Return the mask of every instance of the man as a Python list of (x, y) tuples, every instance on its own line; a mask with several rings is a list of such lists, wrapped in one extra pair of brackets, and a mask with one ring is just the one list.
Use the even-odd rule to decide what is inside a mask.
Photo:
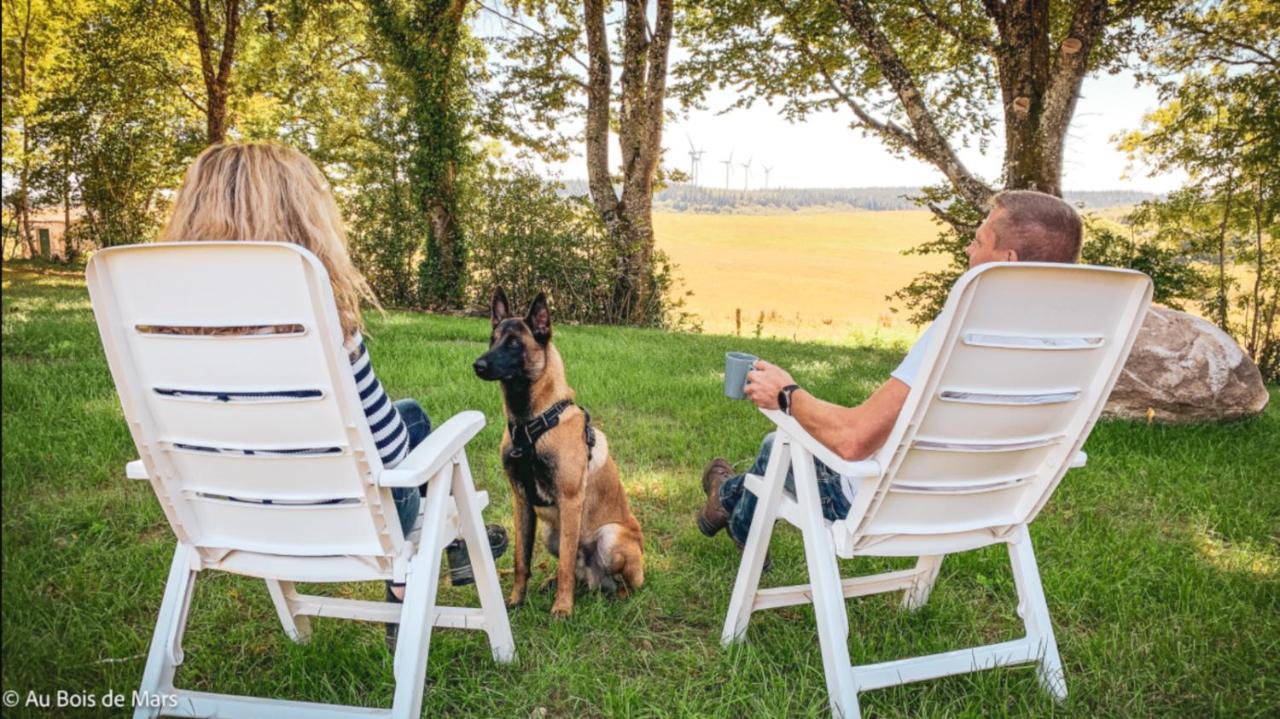
[[(888, 380), (858, 407), (845, 407), (822, 400), (795, 384), (788, 371), (759, 359), (748, 374), (745, 396), (759, 407), (787, 411), (813, 437), (845, 460), (863, 460), (876, 452), (888, 437), (914, 382), (933, 327), (926, 330)], [(967, 249), (970, 268), (994, 261), (1028, 261), (1074, 263), (1078, 260), (1082, 239), (1081, 220), (1072, 207), (1057, 197), (1033, 191), (1005, 191), (992, 196), (990, 211)], [(702, 482), (708, 499), (696, 519), (701, 532), (711, 537), (724, 527), (740, 549), (745, 544), (757, 498), (743, 488), (745, 474), (737, 474), (724, 458), (716, 458), (705, 468)], [(852, 501), (843, 489), (839, 475), (821, 463), (815, 462), (823, 513), (828, 520), (844, 519)], [(747, 472), (763, 476), (774, 440), (772, 433), (765, 437), (754, 465)], [(794, 479), (789, 470), (785, 490), (794, 495)]]

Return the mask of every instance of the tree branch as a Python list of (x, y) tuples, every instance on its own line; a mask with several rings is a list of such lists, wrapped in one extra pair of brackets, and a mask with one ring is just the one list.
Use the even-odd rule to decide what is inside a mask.
[(477, 2), (478, 7), (505, 22), (520, 28), (553, 44), (560, 50), (564, 52), (564, 56), (576, 63), (586, 71), (590, 71), (588, 65), (568, 48), (562, 44), (556, 43), (552, 37), (546, 33), (521, 21), (516, 17), (507, 15), (494, 8), (490, 7), (482, 2)]
[(646, 69), (650, 44), (648, 37), (646, 11), (647, 0), (625, 0), (625, 11), (623, 19), (622, 57), (620, 81), (619, 138), (623, 176), (627, 180), (636, 174), (636, 165), (641, 159), (641, 149), (649, 135), (646, 95), (647, 80)]
[(661, 149), (661, 140), (670, 44), (673, 32), (674, 19), (673, 0), (657, 0), (656, 21), (651, 34), (647, 52), (648, 76), (646, 84), (645, 111), (648, 132), (643, 147), (644, 182), (649, 183), (660, 159)]
[(953, 24), (942, 18), (930, 5), (928, 0), (917, 0), (913, 4), (918, 10), (928, 18), (933, 25), (962, 43), (975, 44), (989, 50), (994, 48), (994, 42), (988, 37), (973, 35), (962, 31)]
[(916, 140), (908, 131), (890, 120), (881, 121), (873, 116), (842, 88), (833, 79), (825, 67), (819, 66), (819, 71), (830, 90), (849, 107), (861, 123), (887, 140), (892, 143), (900, 143), (913, 152), (919, 153), (924, 158)]
[(586, 138), (586, 154), (589, 190), (594, 207), (607, 226), (617, 222), (619, 201), (610, 179), (608, 144), (611, 86), (611, 67), (605, 21), (604, 0), (584, 0), (583, 7), (589, 64), (588, 69), (587, 113), (585, 132)]
[(212, 50), (208, 32), (207, 19), (201, 6), (199, 0), (189, 0), (187, 11), (193, 22), (193, 27), (197, 37), (197, 42), (201, 63), (202, 76), (208, 93), (212, 91), (215, 79), (211, 56)]
[(219, 84), (225, 86), (229, 79), (236, 48), (236, 40), (238, 31), (240, 8), (240, 0), (224, 0), (225, 20), (223, 44), (221, 50), (217, 78)]
[(877, 64), (883, 77), (898, 97), (913, 128), (916, 141), (914, 147), (921, 157), (935, 165), (948, 179), (960, 195), (973, 204), (980, 206), (993, 194), (991, 188), (971, 173), (955, 153), (948, 140), (938, 127), (912, 74), (881, 30), (878, 19), (863, 0), (837, 0), (841, 11), (860, 39), (864, 48)]
[(1053, 151), (1056, 146), (1056, 155), (1060, 156), (1062, 151), (1061, 138), (1064, 134), (1073, 114), (1083, 79), (1088, 70), (1091, 51), (1100, 39), (1105, 28), (1108, 15), (1108, 0), (1078, 0), (1075, 8), (1065, 40), (1077, 40), (1080, 44), (1079, 48), (1070, 52), (1064, 47), (1059, 48), (1044, 96), (1040, 133), (1043, 151)]

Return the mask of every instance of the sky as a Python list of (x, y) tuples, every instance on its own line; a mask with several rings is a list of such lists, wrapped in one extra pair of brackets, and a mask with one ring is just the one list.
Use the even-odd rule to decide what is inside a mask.
[[(764, 166), (770, 166), (769, 187), (835, 187), (918, 186), (940, 182), (943, 175), (925, 162), (893, 156), (878, 140), (848, 127), (853, 115), (847, 111), (814, 115), (797, 124), (781, 118), (778, 108), (759, 103), (749, 109), (716, 114), (731, 103), (732, 96), (721, 91), (708, 97), (707, 110), (694, 111), (665, 125), (663, 141), (667, 166), (689, 171), (689, 140), (704, 151), (701, 185), (725, 187), (725, 166), (720, 162), (733, 153), (732, 188), (742, 189), (744, 181), (742, 163), (752, 159), (750, 188), (764, 187)], [(1084, 83), (1065, 147), (1063, 188), (1069, 191), (1120, 189), (1161, 193), (1177, 188), (1184, 178), (1178, 174), (1150, 177), (1143, 166), (1133, 167), (1111, 139), (1118, 132), (1139, 128), (1143, 115), (1159, 106), (1154, 87), (1137, 87), (1130, 73), (1087, 77)], [(1003, 142), (994, 142), (984, 154), (975, 147), (959, 152), (967, 167), (991, 182), (999, 176)], [(583, 179), (586, 167), (580, 151), (566, 162), (549, 165), (544, 169), (565, 179)], [(616, 138), (610, 145), (611, 162), (618, 162)]]

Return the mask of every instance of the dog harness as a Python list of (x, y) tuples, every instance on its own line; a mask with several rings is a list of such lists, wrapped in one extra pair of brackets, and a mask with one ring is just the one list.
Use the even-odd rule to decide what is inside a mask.
[[(531, 455), (538, 439), (547, 432), (557, 426), (564, 411), (575, 404), (570, 400), (562, 400), (528, 422), (520, 423), (508, 420), (508, 430), (512, 439), (511, 456), (516, 459)], [(591, 459), (592, 450), (595, 444), (595, 437), (589, 413), (586, 409), (582, 408), (585, 417), (584, 438), (588, 452), (588, 464)]]

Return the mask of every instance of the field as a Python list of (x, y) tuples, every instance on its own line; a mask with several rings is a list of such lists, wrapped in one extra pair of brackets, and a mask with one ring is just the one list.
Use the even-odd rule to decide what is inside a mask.
[[(483, 635), (444, 630), (433, 636), (424, 715), (454, 717), (769, 717), (825, 715), (826, 699), (812, 610), (798, 607), (759, 613), (743, 645), (725, 650), (717, 642), (738, 557), (726, 537), (704, 538), (691, 520), (703, 497), (697, 478), (706, 460), (719, 453), (744, 468), (768, 425), (753, 408), (720, 395), (719, 372), (723, 351), (741, 348), (785, 365), (819, 395), (847, 405), (864, 399), (902, 356), (902, 344), (849, 346), (597, 327), (559, 327), (556, 338), (579, 396), (608, 438), (646, 537), (647, 584), (625, 603), (583, 592), (571, 620), (550, 618), (551, 595), (532, 591), (527, 605), (511, 613), (519, 659), (510, 667), (493, 664)], [(1031, 669), (991, 671), (863, 694), (866, 717), (1274, 717), (1280, 704), (1280, 496), (1275, 480), (1280, 442), (1280, 390), (1273, 390), (1271, 407), (1256, 421), (1194, 428), (1104, 422), (1088, 441), (1089, 466), (1070, 474), (1031, 529), (1071, 695), (1060, 707), (1039, 692)], [(149, 485), (123, 479), (123, 465), (135, 455), (101, 351), (80, 275), (5, 269), (3, 284), (3, 690), (9, 692), (129, 693), (139, 681), (174, 544)], [(310, 645), (292, 645), (281, 630), (262, 582), (226, 575), (198, 577), (179, 687), (371, 706), (389, 706), (391, 666), (379, 625), (319, 619)], [(484, 349), (490, 326), (485, 320), (395, 312), (371, 322), (369, 348), (391, 394), (418, 398), (438, 422), (463, 409), (482, 409), (489, 423), (468, 450), (480, 485), (494, 497), (486, 518), (510, 525), (510, 499), (497, 457), (502, 414), (497, 389), (474, 378), (468, 366)], [(899, 612), (895, 595), (848, 600), (853, 660), (878, 661), (1015, 638), (1020, 629), (1009, 565), (1000, 548), (949, 556), (928, 604), (916, 614)], [(805, 582), (804, 562), (797, 533), (780, 528), (766, 585)], [(381, 598), (378, 584), (356, 584), (318, 589), (344, 596)], [(901, 561), (842, 562), (845, 575), (904, 567)], [(15, 710), (5, 716), (98, 716), (99, 712)], [(555, 569), (541, 547), (535, 555), (534, 585)], [(445, 588), (448, 603), (474, 603), (474, 590)], [(498, 562), (504, 588), (510, 585), (511, 553)]]
[(701, 318), (705, 331), (720, 334), (738, 333), (737, 310), (741, 311), (741, 335), (755, 336), (758, 323), (763, 337), (841, 341), (881, 333), (896, 337), (914, 336), (916, 332), (900, 315), (890, 312), (885, 296), (907, 284), (919, 272), (941, 268), (947, 260), (939, 256), (903, 256), (901, 251), (934, 237), (938, 231), (928, 211), (798, 213), (767, 215), (738, 215), (659, 213), (653, 217), (657, 244), (678, 266), (677, 274), (691, 294), (686, 308)]

